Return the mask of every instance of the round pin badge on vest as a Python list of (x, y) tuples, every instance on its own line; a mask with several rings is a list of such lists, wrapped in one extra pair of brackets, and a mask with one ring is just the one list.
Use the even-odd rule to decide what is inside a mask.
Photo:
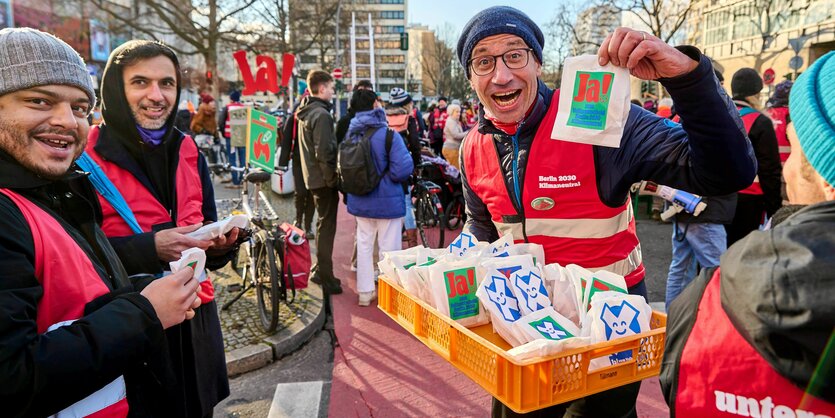
[(555, 201), (548, 197), (540, 197), (533, 199), (531, 203), (531, 207), (535, 210), (544, 211), (552, 209), (555, 205)]

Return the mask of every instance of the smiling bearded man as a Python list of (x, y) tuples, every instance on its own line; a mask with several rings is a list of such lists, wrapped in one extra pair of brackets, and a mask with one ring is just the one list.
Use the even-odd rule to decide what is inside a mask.
[[(129, 273), (164, 274), (169, 262), (178, 260), (184, 250), (195, 247), (206, 250), (207, 259), (206, 268), (212, 270), (223, 267), (236, 253), (237, 228), (212, 241), (195, 239), (185, 235), (206, 223), (216, 221), (217, 215), (213, 190), (206, 161), (191, 138), (174, 127), (174, 106), (179, 102), (180, 80), (179, 64), (175, 53), (165, 45), (156, 42), (133, 40), (122, 45), (112, 52), (102, 77), (102, 111), (104, 124), (91, 129), (86, 151), (94, 162), (114, 185), (126, 204), (114, 203), (98, 194), (103, 212), (102, 226)], [(211, 415), (213, 407), (229, 394), (222, 337), (211, 279), (201, 280), (199, 296), (204, 305), (197, 309), (193, 320), (167, 331), (171, 366), (171, 416), (202, 417)], [(116, 209), (127, 205), (127, 217)]]
[[(673, 47), (648, 34), (626, 28), (617, 28), (604, 42), (598, 53), (598, 62), (628, 68), (634, 77), (661, 81), (674, 100), (683, 125), (674, 124), (633, 105), (630, 109), (619, 147), (594, 146), (576, 142), (573, 138), (551, 138), (560, 95), (540, 81), (544, 41), (543, 33), (527, 15), (511, 7), (499, 6), (482, 10), (467, 23), (457, 44), (458, 58), (482, 104), (478, 129), (471, 130), (461, 146), (461, 168), (468, 219), (466, 227), (479, 241), (493, 241), (510, 232), (517, 242), (541, 243), (545, 252), (545, 263), (576, 264), (590, 270), (607, 270), (625, 277), (629, 292), (646, 297), (645, 272), (629, 197), (630, 185), (645, 179), (706, 196), (728, 194), (747, 187), (754, 178), (756, 165), (750, 143), (741, 128), (738, 112), (717, 81), (709, 59), (693, 46)], [(636, 383), (539, 411), (530, 416), (636, 416), (635, 403), (640, 385)], [(493, 416), (514, 416), (513, 412), (495, 400)]]

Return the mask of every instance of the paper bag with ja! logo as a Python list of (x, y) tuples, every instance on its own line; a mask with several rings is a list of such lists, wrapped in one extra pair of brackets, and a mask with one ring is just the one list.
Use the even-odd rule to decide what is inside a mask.
[(569, 58), (565, 61), (559, 98), (559, 108), (551, 135), (552, 139), (618, 148), (630, 108), (630, 75), (627, 69), (608, 64), (600, 67), (597, 55), (582, 55)]

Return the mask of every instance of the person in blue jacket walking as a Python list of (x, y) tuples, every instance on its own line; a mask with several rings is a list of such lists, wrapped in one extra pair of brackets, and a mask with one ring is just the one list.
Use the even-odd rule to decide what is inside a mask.
[(373, 160), (378, 173), (384, 174), (380, 182), (374, 190), (364, 195), (347, 194), (347, 208), (349, 213), (357, 217), (357, 289), (360, 306), (369, 306), (375, 295), (373, 255), (375, 237), (379, 245), (380, 256), (384, 251), (400, 250), (402, 243), (401, 237), (403, 220), (406, 212), (405, 199), (402, 183), (406, 182), (415, 167), (403, 139), (397, 132), (393, 132), (390, 150), (386, 152), (387, 119), (384, 110), (377, 106), (376, 95), (373, 91), (359, 90), (352, 95), (351, 106), (357, 113), (350, 123), (346, 140), (351, 141), (360, 141), (369, 129), (377, 129), (370, 138)]

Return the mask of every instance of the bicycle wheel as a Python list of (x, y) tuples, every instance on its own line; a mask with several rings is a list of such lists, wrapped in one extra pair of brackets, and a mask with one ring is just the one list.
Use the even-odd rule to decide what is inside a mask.
[(429, 248), (444, 248), (444, 233), (443, 208), (437, 196), (428, 193), (421, 196), (417, 203), (416, 212), (416, 219), (418, 227), (418, 234), (421, 240), (421, 244)]
[(454, 197), (447, 206), (445, 210), (445, 223), (448, 230), (455, 230), (463, 226), (466, 221), (465, 204), (463, 197), (459, 195)]
[(279, 308), (279, 296), (278, 273), (275, 261), (275, 255), (272, 241), (265, 236), (256, 241), (253, 247), (253, 268), (252, 268), (257, 297), (261, 327), (267, 333), (273, 333), (276, 329), (278, 324)]

